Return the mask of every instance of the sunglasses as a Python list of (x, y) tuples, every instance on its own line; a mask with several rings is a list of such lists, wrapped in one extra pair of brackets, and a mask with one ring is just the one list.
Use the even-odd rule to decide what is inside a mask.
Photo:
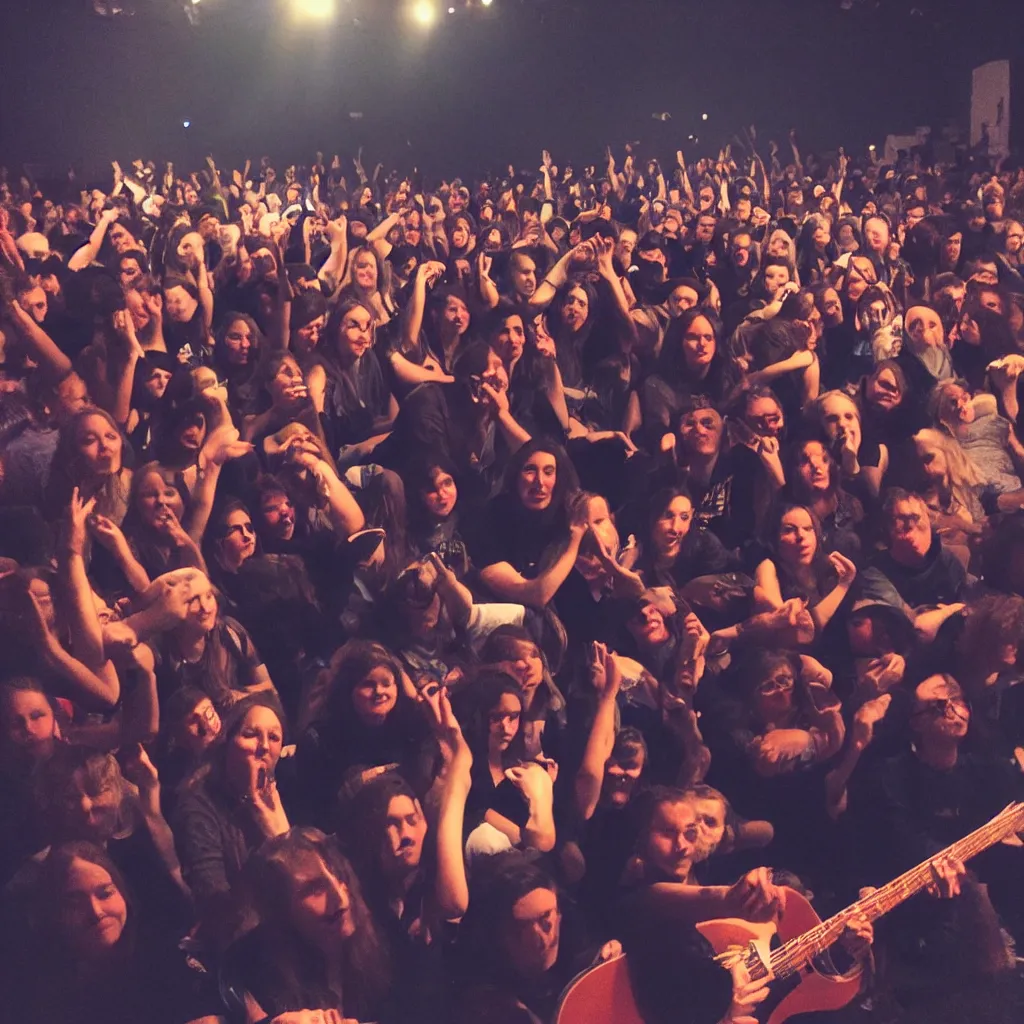
[(952, 709), (957, 716), (963, 718), (969, 714), (970, 706), (964, 698), (939, 698), (930, 700), (921, 701), (913, 713), (914, 717), (925, 716), (937, 718), (944, 717), (948, 709)]

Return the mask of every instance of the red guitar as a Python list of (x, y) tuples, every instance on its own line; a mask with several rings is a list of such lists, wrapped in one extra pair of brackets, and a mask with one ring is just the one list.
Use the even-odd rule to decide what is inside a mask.
[(806, 898), (787, 888), (785, 909), (776, 922), (754, 923), (739, 919), (715, 919), (696, 926), (718, 954), (739, 950), (743, 955), (752, 979), (772, 976), (768, 998), (751, 1013), (762, 1024), (780, 1024), (797, 1014), (837, 1009), (849, 1004), (861, 988), (861, 966), (839, 975), (827, 952), (842, 934), (851, 918), (859, 916), (875, 921), (932, 882), (931, 862), (950, 856), (964, 862), (998, 842), (1024, 829), (1024, 803), (1018, 802), (1010, 805), (985, 825), (822, 923)]

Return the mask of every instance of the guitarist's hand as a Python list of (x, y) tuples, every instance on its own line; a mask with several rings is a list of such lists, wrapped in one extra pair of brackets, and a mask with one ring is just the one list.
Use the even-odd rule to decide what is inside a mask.
[(839, 941), (850, 955), (859, 960), (866, 958), (873, 943), (873, 926), (865, 916), (861, 915), (850, 919)]
[(720, 1024), (758, 1024), (752, 1012), (768, 995), (771, 976), (767, 975), (755, 981), (751, 980), (746, 964), (740, 957), (729, 967), (733, 985), (732, 1002)]
[(949, 899), (961, 894), (961, 879), (966, 875), (966, 869), (961, 860), (951, 856), (936, 860), (929, 865), (932, 873), (933, 881), (927, 888), (928, 893), (941, 899)]
[(773, 920), (785, 908), (785, 895), (783, 889), (775, 885), (772, 880), (771, 869), (763, 866), (748, 873), (732, 886), (727, 897), (733, 905), (739, 908), (739, 916), (746, 920), (755, 921)]

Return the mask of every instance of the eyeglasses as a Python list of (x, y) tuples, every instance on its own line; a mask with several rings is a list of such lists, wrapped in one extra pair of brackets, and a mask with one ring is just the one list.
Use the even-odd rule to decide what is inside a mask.
[(786, 674), (781, 674), (772, 678), (764, 680), (757, 684), (756, 689), (759, 694), (766, 695), (784, 692), (793, 688), (794, 682), (792, 675)]
[(899, 395), (901, 392), (900, 387), (895, 383), (891, 383), (883, 378), (879, 378), (874, 381), (875, 386), (880, 390), (893, 395)]
[(947, 710), (952, 710), (959, 717), (965, 717), (970, 711), (970, 704), (963, 697), (954, 697), (952, 698), (939, 698), (921, 701), (912, 713), (914, 717), (927, 716), (937, 718), (945, 716)]

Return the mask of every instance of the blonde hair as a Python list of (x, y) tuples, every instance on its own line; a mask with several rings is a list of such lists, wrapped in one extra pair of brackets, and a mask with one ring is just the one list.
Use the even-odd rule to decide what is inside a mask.
[(941, 451), (946, 460), (948, 479), (951, 496), (964, 507), (968, 509), (974, 508), (977, 504), (975, 489), (981, 486), (984, 481), (976, 466), (955, 439), (938, 430), (928, 428), (917, 431), (913, 436), (913, 441), (918, 444)]

